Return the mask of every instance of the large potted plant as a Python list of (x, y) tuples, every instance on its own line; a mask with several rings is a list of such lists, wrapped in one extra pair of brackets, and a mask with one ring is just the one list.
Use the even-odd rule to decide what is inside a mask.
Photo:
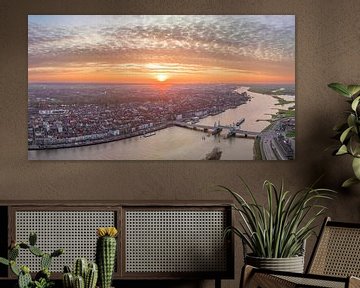
[(256, 267), (280, 271), (298, 272), (302, 273), (304, 268), (304, 248), (305, 242), (314, 232), (316, 226), (316, 221), (324, 212), (326, 207), (317, 203), (322, 199), (331, 199), (331, 196), (334, 191), (326, 189), (322, 189), (306, 188), (294, 193), (285, 190), (283, 184), (278, 188), (269, 181), (265, 181), (264, 185), (267, 195), (267, 202), (265, 206), (258, 202), (250, 188), (243, 181), (245, 188), (245, 192), (252, 199), (248, 202), (243, 196), (229, 188), (220, 185), (220, 187), (231, 194), (236, 201), (233, 207), (240, 217), (239, 226), (237, 227), (233, 226), (226, 229), (226, 233), (232, 232), (242, 240), (244, 247), (249, 248), (244, 250), (245, 263)]
[(327, 86), (346, 98), (351, 107), (347, 113), (347, 118), (346, 122), (340, 124), (334, 127), (334, 130), (338, 133), (339, 145), (334, 153), (336, 155), (350, 155), (352, 158), (352, 168), (355, 175), (343, 182), (342, 186), (345, 187), (360, 183), (360, 109), (359, 105), (360, 99), (360, 85), (346, 85), (339, 83), (332, 83)]

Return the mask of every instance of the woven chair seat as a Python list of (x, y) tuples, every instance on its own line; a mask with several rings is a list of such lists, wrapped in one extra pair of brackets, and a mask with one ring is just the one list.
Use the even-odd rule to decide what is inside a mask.
[(360, 287), (360, 224), (336, 222), (331, 221), (330, 218), (326, 218), (323, 225), (308, 267), (305, 274), (274, 271), (254, 268), (248, 265), (244, 266), (240, 287), (244, 288), (251, 287), (259, 288), (286, 287), (308, 287), (343, 288), (351, 288)]
[(277, 275), (279, 276), (274, 276), (290, 282), (295, 283), (295, 287), (309, 287), (309, 286), (314, 287), (318, 287), (337, 288), (345, 288), (345, 279), (342, 279), (342, 281), (335, 281), (334, 279), (330, 280), (315, 278), (304, 278), (292, 276), (283, 276)]

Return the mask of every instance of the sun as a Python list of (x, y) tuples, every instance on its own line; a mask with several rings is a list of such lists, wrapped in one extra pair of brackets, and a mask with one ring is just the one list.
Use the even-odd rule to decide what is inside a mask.
[(166, 74), (158, 74), (157, 73), (156, 78), (159, 82), (163, 82), (167, 80), (168, 80), (169, 76)]

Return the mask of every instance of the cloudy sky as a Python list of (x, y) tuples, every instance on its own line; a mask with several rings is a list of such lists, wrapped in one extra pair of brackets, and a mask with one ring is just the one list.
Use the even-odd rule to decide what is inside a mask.
[(174, 83), (295, 83), (295, 16), (220, 16), (198, 15), (186, 16), (164, 15), (110, 16), (82, 15), (60, 16), (30, 15), (28, 19), (28, 72), (29, 82), (89, 82), (122, 83), (152, 83), (158, 81)]

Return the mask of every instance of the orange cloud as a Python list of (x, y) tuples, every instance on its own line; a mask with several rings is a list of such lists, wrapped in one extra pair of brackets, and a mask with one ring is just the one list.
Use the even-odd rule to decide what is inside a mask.
[(29, 16), (28, 47), (29, 62), (28, 75), (29, 82), (87, 82), (136, 83), (152, 83), (158, 74), (166, 73), (174, 83), (295, 83), (295, 25), (294, 16), (214, 16), (186, 15), (178, 16), (146, 15), (141, 17), (135, 16), (40, 16)]

